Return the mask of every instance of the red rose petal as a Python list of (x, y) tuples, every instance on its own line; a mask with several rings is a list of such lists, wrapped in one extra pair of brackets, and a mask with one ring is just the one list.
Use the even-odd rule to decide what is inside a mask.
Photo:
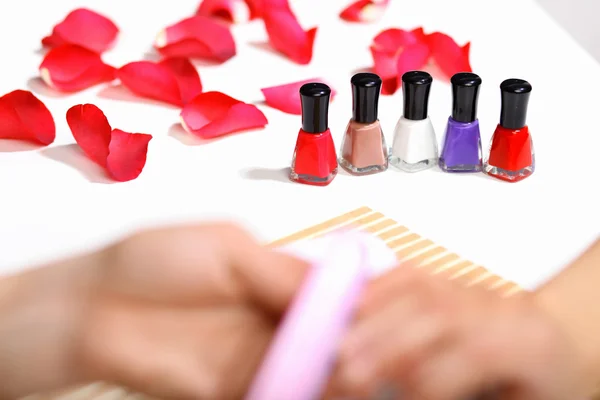
[(112, 129), (104, 113), (97, 106), (90, 104), (75, 106), (68, 110), (66, 118), (75, 140), (85, 154), (92, 160), (105, 168), (110, 176), (115, 180), (124, 182), (137, 178), (145, 166), (148, 144), (152, 137), (151, 135), (134, 133), (136, 134), (127, 133), (117, 129)]
[(248, 4), (243, 0), (203, 0), (200, 5), (195, 15), (222, 19), (231, 23), (236, 23), (248, 21), (250, 18), (250, 9)]
[(201, 79), (197, 70), (193, 64), (186, 58), (175, 57), (162, 60), (159, 64), (165, 66), (171, 70), (177, 82), (179, 89), (181, 100), (183, 104), (186, 104), (202, 92), (203, 87), (202, 86)]
[(51, 144), (55, 139), (55, 125), (54, 120), (49, 110), (44, 104), (30, 92), (21, 90), (16, 90), (0, 97), (0, 139), (9, 139), (22, 140), (36, 142), (46, 145)]
[(149, 61), (140, 61), (127, 64), (117, 71), (117, 76), (123, 85), (138, 96), (161, 101), (178, 106), (183, 105), (178, 82), (171, 70), (167, 66)]
[(112, 132), (107, 161), (107, 170), (113, 179), (123, 182), (132, 180), (138, 177), (141, 173), (145, 165), (147, 155), (148, 145), (153, 136), (140, 133), (128, 133), (115, 128)]
[(250, 19), (252, 19), (261, 18), (263, 13), (264, 4), (264, 0), (246, 0), (246, 5), (247, 3), (250, 13)]
[(383, 81), (382, 90), (382, 94), (387, 95), (394, 94), (401, 85), (401, 77), (405, 72), (422, 69), (426, 64), (430, 54), (430, 50), (428, 45), (425, 41), (426, 37), (423, 32), (422, 28), (418, 28), (412, 31), (407, 31), (399, 29), (389, 29), (382, 32), (375, 37), (370, 49), (374, 60), (374, 72), (381, 76)]
[(388, 78), (397, 74), (397, 60), (405, 47), (420, 43), (425, 43), (425, 36), (421, 27), (412, 31), (407, 31), (399, 29), (389, 29), (382, 32), (374, 38), (371, 50), (374, 60), (374, 71), (383, 78)]
[(103, 82), (109, 82), (115, 79), (115, 69), (103, 62), (100, 55), (77, 45), (66, 44), (52, 49), (47, 53), (39, 68), (41, 77), (47, 85), (55, 89), (67, 92), (73, 92), (82, 90)]
[(467, 43), (465, 46), (461, 47), (449, 36), (443, 33), (437, 32), (430, 34), (426, 38), (430, 48), (432, 61), (438, 66), (445, 78), (450, 79), (455, 73), (462, 72), (472, 72), (469, 58), (470, 48), (470, 43)]
[(340, 13), (340, 18), (350, 22), (370, 22), (378, 20), (383, 14), (389, 3), (389, 0), (357, 0)]
[(155, 46), (160, 53), (168, 57), (176, 57), (205, 58), (223, 62), (233, 57), (236, 53), (236, 48), (234, 39), (228, 27), (202, 15), (198, 15), (193, 17), (185, 19), (165, 29), (158, 35), (155, 42)]
[[(301, 103), (299, 93), (301, 86), (307, 83), (316, 82), (325, 83), (322, 79), (317, 78), (262, 89), (261, 90), (268, 105), (284, 112), (296, 115), (301, 115)], [(332, 89), (330, 101), (332, 100), (337, 93)]]
[(296, 63), (303, 65), (309, 64), (312, 59), (314, 42), (317, 31), (316, 27), (306, 31), (302, 28), (297, 19), (287, 4), (282, 5), (272, 0), (269, 4), (265, 4), (262, 16), (271, 46), (284, 55)]
[(373, 46), (386, 51), (393, 52), (397, 52), (399, 48), (419, 42), (425, 42), (426, 36), (424, 33), (423, 28), (419, 27), (411, 31), (401, 29), (393, 28), (382, 31), (373, 39)]
[(383, 79), (382, 88), (382, 95), (392, 95), (402, 86), (402, 77), (406, 72), (423, 69), (429, 59), (430, 51), (428, 46), (422, 43), (416, 43), (406, 46), (400, 53), (396, 60), (396, 72), (394, 76)]
[(264, 127), (268, 122), (263, 113), (253, 105), (247, 104), (222, 93), (218, 92), (207, 92), (201, 94), (184, 107), (181, 113), (182, 124), (185, 130), (204, 139), (209, 139), (244, 130)]
[(202, 86), (199, 74), (194, 66), (188, 59), (182, 58), (168, 58), (158, 63), (147, 61), (132, 62), (122, 67), (117, 71), (117, 75), (123, 85), (134, 93), (139, 96), (161, 101), (178, 106), (182, 106), (190, 101), (195, 97), (202, 92)]
[(119, 32), (118, 27), (108, 18), (88, 9), (82, 8), (73, 11), (67, 15), (65, 19), (54, 27), (52, 34), (41, 41), (44, 46), (54, 47), (64, 44), (75, 44), (95, 52), (101, 53), (109, 49), (114, 43)]
[(91, 104), (83, 104), (74, 106), (67, 111), (66, 119), (75, 140), (85, 154), (92, 160), (105, 168), (109, 151), (109, 147), (111, 139), (111, 133), (112, 129), (104, 113), (97, 107)]

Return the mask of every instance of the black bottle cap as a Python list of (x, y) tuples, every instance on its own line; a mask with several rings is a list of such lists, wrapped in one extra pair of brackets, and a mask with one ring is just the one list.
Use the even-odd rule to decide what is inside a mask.
[(372, 73), (358, 73), (352, 77), (351, 82), (352, 86), (353, 104), (353, 120), (359, 123), (368, 124), (375, 122), (378, 118), (378, 104), (382, 82), (381, 78), (377, 75)]
[(482, 83), (482, 79), (477, 75), (473, 73), (456, 73), (451, 79), (453, 98), (452, 118), (456, 121), (466, 123), (474, 122), (477, 118), (477, 107), (479, 91), (479, 88)]
[(500, 85), (501, 93), (501, 100), (502, 104), (500, 122), (501, 126), (508, 129), (520, 129), (526, 126), (527, 110), (532, 87), (530, 83), (524, 80), (518, 79), (507, 79)]
[(404, 118), (411, 120), (425, 120), (428, 116), (428, 107), (429, 95), (433, 79), (429, 73), (421, 71), (411, 71), (406, 73), (402, 77), (402, 85), (404, 100)]
[(328, 108), (330, 99), (331, 89), (326, 85), (322, 83), (306, 83), (300, 89), (302, 116), (302, 129), (308, 133), (321, 133), (327, 131), (328, 127)]

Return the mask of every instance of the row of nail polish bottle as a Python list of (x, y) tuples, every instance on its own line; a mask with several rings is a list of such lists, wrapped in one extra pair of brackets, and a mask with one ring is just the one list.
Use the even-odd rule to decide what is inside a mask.
[(481, 146), (479, 122), (477, 118), (477, 108), (479, 88), (483, 81), (474, 73), (458, 73), (452, 77), (453, 107), (444, 136), (442, 151), (439, 162), (440, 168), (446, 172), (479, 172), (483, 170), (489, 175), (499, 179), (514, 182), (524, 179), (533, 173), (535, 166), (535, 158), (531, 139), (526, 121), (529, 99), (532, 88), (528, 82), (518, 79), (507, 79), (501, 85), (501, 111), (500, 122), (493, 135), (487, 159), (483, 164), (481, 158)]
[[(441, 155), (439, 159), (436, 134), (428, 114), (429, 93), (433, 79), (430, 74), (420, 71), (411, 71), (402, 76), (403, 85), (404, 109), (394, 131), (394, 138), (389, 153), (377, 114), (381, 80), (377, 75), (369, 73), (356, 74), (351, 80), (353, 97), (353, 115), (344, 135), (338, 164), (353, 175), (364, 175), (386, 171), (389, 164), (403, 171), (416, 172), (438, 165), (444, 172), (479, 172), (483, 170), (490, 175), (500, 179), (515, 182), (528, 177), (534, 171), (534, 158), (533, 149), (526, 121), (527, 108), (531, 87), (528, 82), (516, 79), (505, 80), (501, 85), (502, 107), (500, 122), (493, 136), (488, 159), (482, 164), (480, 131), (477, 110), (479, 88), (482, 82), (480, 77), (472, 73), (459, 73), (452, 77), (453, 106), (444, 137)], [(337, 174), (338, 162), (332, 137), (328, 127), (328, 108), (331, 90), (325, 84), (311, 83), (303, 86), (300, 90), (302, 109), (302, 124), (293, 158), (290, 178), (294, 181), (315, 185), (328, 185)]]
[(381, 78), (375, 74), (361, 73), (355, 75), (351, 80), (353, 96), (353, 115), (346, 129), (341, 148), (341, 155), (338, 161), (333, 140), (328, 125), (328, 109), (331, 91), (327, 85), (320, 83), (309, 83), (302, 86), (300, 92), (302, 111), (302, 127), (298, 135), (291, 168), (290, 179), (300, 183), (323, 186), (329, 184), (337, 174), (338, 162), (345, 170), (354, 175), (365, 175), (385, 171), (388, 167), (388, 150), (378, 117), (378, 105), (381, 86)]
[(442, 144), (442, 149), (439, 159), (435, 132), (427, 111), (430, 88), (433, 80), (427, 72), (413, 71), (403, 75), (404, 112), (396, 127), (390, 158), (390, 163), (399, 169), (410, 172), (420, 171), (438, 164), (443, 171), (452, 173), (477, 172), (485, 171), (489, 175), (499, 179), (514, 182), (524, 179), (533, 173), (535, 166), (535, 159), (531, 139), (526, 121), (528, 104), (532, 87), (528, 82), (518, 79), (509, 79), (500, 84), (502, 106), (500, 120), (492, 139), (487, 160), (483, 163), (479, 122), (477, 118), (478, 96), (482, 80), (478, 75), (471, 73), (457, 73), (451, 79), (453, 99), (452, 104), (452, 113), (448, 120)]

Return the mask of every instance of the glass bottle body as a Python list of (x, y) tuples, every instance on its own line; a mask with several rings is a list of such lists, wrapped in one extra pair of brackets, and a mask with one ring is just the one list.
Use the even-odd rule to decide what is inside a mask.
[(429, 117), (422, 120), (411, 120), (401, 117), (396, 126), (394, 133), (394, 137), (389, 159), (389, 163), (393, 166), (401, 170), (408, 172), (418, 172), (432, 167), (438, 163), (438, 147), (436, 135), (431, 121)]
[(528, 126), (518, 129), (509, 129), (502, 126), (498, 125), (493, 135), (490, 146), (489, 155), (484, 165), (484, 171), (489, 175), (502, 180), (510, 182), (518, 182), (532, 175), (535, 169), (535, 155), (532, 141)]
[(292, 160), (291, 166), (290, 179), (295, 182), (312, 185), (321, 186), (326, 186), (334, 179), (337, 174), (337, 157), (335, 147), (331, 133), (329, 129), (321, 133), (308, 133), (301, 129), (298, 136)]
[(447, 126), (444, 137), (442, 141), (442, 149), (439, 161), (439, 165), (442, 170), (446, 172), (482, 172), (482, 151), (479, 122), (478, 120), (471, 122), (459, 122), (450, 117)]
[(353, 175), (367, 175), (385, 171), (388, 167), (388, 151), (384, 136), (379, 121), (368, 124), (359, 123), (355, 121), (351, 120), (346, 129), (341, 148), (341, 155), (339, 159), (339, 165)]

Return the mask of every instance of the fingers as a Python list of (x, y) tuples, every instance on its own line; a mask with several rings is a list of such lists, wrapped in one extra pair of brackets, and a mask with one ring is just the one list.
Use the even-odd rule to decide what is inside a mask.
[(234, 264), (235, 270), (249, 298), (264, 309), (278, 315), (282, 314), (286, 310), (302, 284), (310, 266), (304, 260), (276, 251), (261, 247), (254, 257)]
[(569, 398), (566, 388), (574, 392), (570, 373), (572, 362), (561, 350), (567, 345), (556, 332), (525, 297), (506, 300), (489, 291), (466, 289), (411, 268), (399, 267), (369, 284), (360, 306), (358, 316), (340, 348), (338, 365), (329, 386), (328, 399), (358, 394), (360, 398), (373, 398), (385, 387), (394, 387), (402, 398), (431, 400), (483, 399), (494, 398), (494, 389), (502, 399), (520, 400), (557, 399)]
[(448, 342), (454, 339), (454, 326), (447, 316), (439, 313), (434, 309), (428, 310), (428, 305), (413, 293), (405, 296), (400, 296), (373, 315), (360, 320), (347, 336), (341, 346), (339, 358), (340, 367), (336, 372), (332, 386), (338, 390), (340, 395), (350, 395), (354, 393), (371, 396), (378, 392), (387, 383), (405, 381), (412, 373), (413, 368), (423, 359), (427, 358)]
[(357, 311), (358, 317), (375, 312), (384, 305), (403, 295), (417, 294), (427, 301), (428, 295), (435, 296), (431, 300), (445, 295), (450, 290), (454, 290), (454, 285), (437, 277), (431, 276), (424, 272), (408, 264), (403, 264), (372, 281), (363, 294)]
[(303, 281), (309, 267), (305, 261), (282, 252), (270, 249), (257, 243), (249, 233), (235, 225), (227, 224), (221, 224), (212, 227), (222, 253), (231, 267), (235, 280), (240, 283), (242, 289), (250, 299), (269, 311), (278, 314), (283, 313), (295, 295)]
[[(453, 284), (409, 267), (401, 266), (372, 282), (368, 287), (359, 308), (359, 316), (340, 347), (338, 367), (331, 382), (329, 390), (332, 396), (349, 396), (358, 393), (362, 396), (375, 396), (384, 387), (393, 384), (406, 396), (410, 394), (417, 398), (430, 399), (420, 392), (423, 387), (436, 386), (432, 380), (421, 382), (418, 371), (441, 354), (445, 354), (460, 345), (465, 338), (465, 327), (471, 327), (475, 310), (480, 309), (478, 304), (479, 292), (469, 293), (469, 300), (463, 303), (465, 297)], [(472, 382), (451, 378), (447, 384), (449, 393), (465, 390), (469, 393), (472, 388), (482, 383), (476, 380)], [(454, 356), (445, 362), (428, 367), (436, 371), (444, 371), (451, 377), (465, 371), (445, 370), (453, 367)], [(430, 396), (438, 396), (438, 392), (433, 392)]]
[(450, 348), (429, 358), (416, 372), (410, 386), (410, 390), (414, 396), (427, 400), (441, 400), (474, 399), (481, 393), (485, 393), (494, 382), (495, 375), (490, 375), (490, 371), (485, 368), (489, 364), (477, 362), (474, 358), (469, 356), (469, 349), (458, 345)]
[(268, 249), (261, 245), (246, 231), (231, 223), (215, 223), (171, 228), (163, 228), (145, 231), (134, 235), (113, 247), (111, 252), (114, 268), (106, 268), (104, 278), (109, 281), (110, 290), (158, 301), (177, 301), (181, 303), (239, 302), (245, 300), (254, 301), (271, 312), (280, 313), (286, 308), (301, 282), (308, 267), (302, 260)]
[(410, 267), (405, 265), (401, 265), (378, 277), (369, 283), (367, 288), (362, 295), (357, 312), (358, 315), (367, 314), (379, 308), (397, 296), (406, 289), (419, 282), (420, 275), (417, 271)]

